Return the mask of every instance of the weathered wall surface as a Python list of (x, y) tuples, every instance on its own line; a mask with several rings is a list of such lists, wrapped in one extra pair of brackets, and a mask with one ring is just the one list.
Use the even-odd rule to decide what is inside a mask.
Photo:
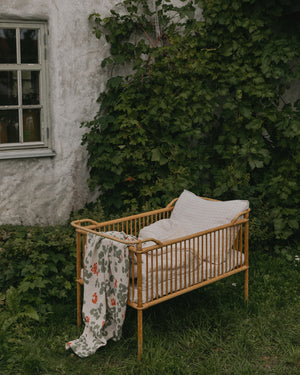
[(0, 2), (0, 18), (4, 20), (8, 19), (35, 20), (47, 20), (49, 32), (48, 43), (50, 122), (52, 134), (52, 148), (57, 155), (52, 158), (39, 158), (0, 160), (0, 224), (51, 224), (62, 223), (67, 220), (71, 211), (83, 207), (85, 203), (93, 198), (87, 186), (88, 173), (86, 165), (87, 153), (81, 145), (81, 139), (84, 129), (80, 129), (80, 123), (93, 118), (99, 106), (96, 102), (98, 94), (104, 87), (108, 75), (100, 67), (100, 62), (108, 53), (108, 46), (102, 38), (99, 42), (92, 33), (92, 26), (88, 20), (89, 13), (96, 11), (103, 15), (108, 14), (113, 4), (119, 2), (114, 0), (11, 0)]

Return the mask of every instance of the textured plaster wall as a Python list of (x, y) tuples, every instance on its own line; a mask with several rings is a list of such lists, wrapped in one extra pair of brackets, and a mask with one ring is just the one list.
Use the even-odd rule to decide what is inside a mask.
[(108, 14), (113, 4), (119, 1), (111, 0), (14, 0), (4, 1), (0, 0), (0, 19), (47, 20), (49, 32), (48, 42), (49, 86), (50, 124), (52, 135), (52, 148), (57, 155), (52, 158), (37, 158), (0, 160), (0, 224), (53, 224), (66, 222), (72, 210), (82, 208), (85, 203), (93, 198), (87, 187), (88, 172), (86, 165), (87, 155), (85, 149), (81, 145), (81, 137), (84, 131), (80, 126), (81, 121), (92, 119), (97, 111), (98, 107), (96, 100), (99, 93), (104, 87), (108, 74), (100, 68), (100, 62), (108, 53), (108, 46), (102, 38), (99, 42), (92, 33), (92, 26), (88, 20), (89, 13), (96, 11), (104, 15)]

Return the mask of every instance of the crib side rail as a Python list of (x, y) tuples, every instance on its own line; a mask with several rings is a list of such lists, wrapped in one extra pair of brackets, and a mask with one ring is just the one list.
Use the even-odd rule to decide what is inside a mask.
[(131, 234), (135, 236), (138, 236), (139, 231), (144, 227), (153, 223), (159, 220), (169, 218), (174, 207), (168, 205), (167, 207), (139, 214), (100, 223), (89, 219), (85, 219), (72, 221), (71, 225), (77, 229), (82, 231), (94, 233), (101, 232), (117, 231), (120, 232), (122, 231), (128, 234)]

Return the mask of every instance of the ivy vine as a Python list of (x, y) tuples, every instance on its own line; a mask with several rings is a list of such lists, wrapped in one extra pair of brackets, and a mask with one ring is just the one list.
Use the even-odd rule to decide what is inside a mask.
[(107, 212), (141, 211), (164, 205), (187, 188), (200, 195), (223, 199), (249, 199), (252, 207), (252, 240), (266, 248), (296, 248), (299, 222), (299, 177), (300, 100), (290, 103), (285, 101), (284, 94), (291, 83), (299, 77), (299, 36), (286, 26), (284, 19), (287, 9), (287, 0), (231, 0), (205, 0), (181, 1), (182, 6), (175, 6), (171, 0), (125, 0), (112, 10), (109, 17), (103, 18), (95, 12), (89, 17), (94, 23), (94, 34), (110, 43), (110, 56), (102, 60), (102, 66), (110, 68), (113, 73), (99, 99), (100, 107), (95, 119), (82, 123), (88, 129), (82, 140), (89, 153), (90, 187), (101, 191), (100, 199)]

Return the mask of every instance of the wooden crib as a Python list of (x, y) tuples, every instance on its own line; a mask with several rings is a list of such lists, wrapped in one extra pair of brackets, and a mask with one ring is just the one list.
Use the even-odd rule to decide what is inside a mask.
[[(81, 325), (81, 311), (83, 278), (82, 271), (84, 265), (85, 245), (88, 232), (115, 240), (128, 245), (130, 264), (128, 295), (127, 304), (137, 310), (138, 332), (138, 356), (139, 360), (142, 354), (143, 334), (143, 310), (165, 301), (240, 272), (244, 272), (244, 286), (245, 300), (248, 300), (248, 234), (249, 208), (239, 213), (228, 223), (196, 233), (163, 242), (154, 238), (138, 239), (134, 241), (120, 240), (105, 234), (109, 231), (122, 231), (138, 238), (141, 229), (161, 220), (170, 218), (178, 197), (164, 208), (140, 214), (100, 223), (89, 219), (72, 221), (72, 225), (76, 228), (77, 244), (77, 323)], [(209, 201), (220, 202), (207, 198), (201, 198)]]

